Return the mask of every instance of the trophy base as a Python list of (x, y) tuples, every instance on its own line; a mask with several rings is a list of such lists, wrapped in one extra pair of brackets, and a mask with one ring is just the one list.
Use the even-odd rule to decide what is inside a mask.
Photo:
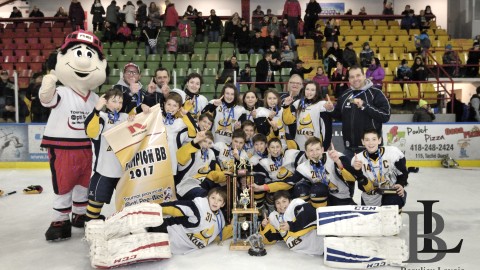
[(378, 190), (378, 194), (385, 195), (393, 195), (397, 194), (397, 190), (394, 188), (379, 188)]
[(257, 249), (251, 248), (248, 250), (248, 254), (252, 256), (265, 256), (267, 253), (265, 249)]
[(235, 251), (246, 251), (250, 249), (251, 249), (251, 245), (247, 242), (246, 243), (243, 241), (240, 240), (236, 242), (238, 243), (233, 243), (233, 241), (230, 245), (230, 250)]

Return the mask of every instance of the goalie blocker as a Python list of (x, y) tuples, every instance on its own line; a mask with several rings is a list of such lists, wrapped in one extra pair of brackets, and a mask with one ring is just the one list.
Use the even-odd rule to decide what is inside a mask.
[(347, 236), (391, 236), (399, 234), (402, 224), (402, 220), (399, 213), (399, 209), (397, 205), (387, 206), (355, 206), (334, 206), (317, 208), (317, 235), (324, 235)]

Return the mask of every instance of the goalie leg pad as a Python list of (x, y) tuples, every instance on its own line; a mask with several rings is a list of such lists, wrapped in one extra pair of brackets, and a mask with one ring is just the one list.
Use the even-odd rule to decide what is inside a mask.
[(154, 227), (159, 226), (163, 223), (162, 210), (161, 206), (159, 204), (147, 203), (142, 203), (124, 208), (122, 211), (116, 213), (104, 221), (100, 220), (93, 220), (86, 223), (86, 239), (90, 242), (98, 238), (107, 241), (111, 239), (118, 238), (131, 234), (146, 232), (146, 227)]
[(326, 237), (324, 240), (324, 265), (332, 267), (354, 269), (365, 269), (380, 266), (407, 266), (404, 262), (409, 258), (408, 247), (403, 239), (396, 237)]
[(164, 233), (141, 233), (129, 235), (121, 238), (112, 239), (107, 241), (99, 239), (93, 241), (90, 247), (90, 255), (92, 268), (112, 268), (140, 262), (160, 260), (170, 258), (172, 256), (169, 243), (168, 234)]
[(348, 236), (391, 236), (399, 234), (402, 224), (402, 220), (396, 204), (391, 206), (333, 206), (325, 208), (317, 208), (317, 235), (323, 235)]

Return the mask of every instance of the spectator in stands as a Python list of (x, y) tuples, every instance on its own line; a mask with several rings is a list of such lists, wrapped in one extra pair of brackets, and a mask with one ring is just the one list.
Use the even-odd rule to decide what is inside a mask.
[(429, 22), (433, 20), (433, 21), (435, 20), (435, 16), (432, 12), (431, 10), (431, 6), (429, 5), (427, 5), (424, 10), (425, 10), (425, 16), (427, 20), (428, 22), (429, 20)]
[(239, 69), (240, 69), (239, 65), (237, 61), (237, 57), (235, 56), (231, 56), (230, 60), (228, 60), (224, 61), (224, 67), (222, 72), (220, 76), (217, 81), (217, 83), (222, 84), (224, 84), (228, 82), (233, 82), (234, 75), (235, 71), (238, 77), (239, 75)]
[(125, 7), (121, 12), (122, 13), (125, 15), (125, 21), (132, 32), (135, 31), (136, 27), (135, 12), (135, 7), (134, 5), (131, 1), (127, 1), (127, 3)]
[(323, 67), (322, 66), (318, 66), (320, 67), (317, 67), (317, 72), (315, 76), (311, 79), (319, 85), (322, 92), (322, 96), (326, 96), (327, 93), (328, 95), (328, 87), (330, 83), (328, 76), (326, 75)]
[(418, 23), (418, 28), (422, 31), (430, 28), (430, 22), (426, 19), (425, 12), (424, 10), (420, 10), (420, 13), (417, 19)]
[(109, 22), (111, 28), (115, 31), (117, 30), (118, 24), (118, 6), (116, 5), (116, 1), (111, 1), (111, 4), (107, 7), (106, 14), (106, 21)]
[(136, 14), (136, 21), (139, 23), (137, 24), (140, 29), (142, 29), (144, 26), (148, 17), (147, 16), (147, 7), (145, 3), (142, 3), (144, 2), (140, 0), (138, 1), (137, 2), (137, 6), (138, 6)]
[(272, 54), (272, 63), (276, 63), (274, 64), (279, 65), (281, 64), (281, 55), (280, 53), (277, 49), (275, 45), (271, 45), (268, 47), (268, 51)]
[(121, 27), (117, 30), (117, 39), (118, 41), (126, 43), (127, 41), (132, 39), (132, 32), (130, 28), (128, 26), (127, 22), (123, 22)]
[(155, 27), (161, 27), (161, 19), (160, 8), (154, 3), (156, 2), (151, 2), (148, 8), (148, 17), (152, 22)]
[(213, 9), (210, 10), (210, 15), (206, 21), (206, 25), (208, 26), (209, 34), (209, 42), (219, 42), (220, 31), (222, 27), (222, 23), (220, 19), (216, 14), (216, 11)]
[(367, 15), (365, 7), (362, 7), (359, 12), (358, 15), (364, 16)]
[(41, 104), (38, 94), (40, 89), (43, 77), (43, 73), (35, 73), (32, 77), (33, 81), (27, 89), (26, 93), (26, 97), (31, 103), (31, 121), (37, 123), (46, 123), (50, 114), (50, 108), (47, 108), (42, 105)]
[(428, 104), (428, 102), (422, 99), (420, 99), (418, 105), (418, 106), (414, 112), (413, 117), (413, 122), (433, 122), (434, 119), (435, 121), (435, 114), (434, 114), (432, 109)]
[(354, 65), (357, 65), (357, 55), (354, 49), (353, 48), (353, 44), (352, 42), (348, 42), (345, 46), (345, 48), (343, 52), (343, 60), (346, 68), (348, 68)]
[(294, 62), (295, 56), (289, 45), (287, 44), (288, 45), (284, 45), (284, 48), (280, 55), (281, 60), (281, 67), (284, 68), (293, 68), (294, 66)]
[(126, 5), (123, 5), (122, 9), (121, 11), (119, 6), (116, 7), (117, 13), (117, 17), (118, 25), (121, 26), (124, 21), (125, 23), (125, 17), (126, 17), (125, 13), (120, 12), (126, 9)]
[(320, 15), (322, 11), (320, 4), (315, 0), (311, 0), (307, 3), (306, 7), (304, 20), (305, 24), (305, 29), (304, 29), (307, 38), (310, 38), (314, 36), (315, 29), (316, 29), (315, 25), (318, 19), (318, 15)]
[(5, 89), (9, 88), (13, 89), (14, 87), (13, 83), (9, 78), (9, 74), (7, 70), (1, 70), (0, 73), (0, 113), (2, 113), (5, 105), (5, 93), (8, 91)]
[(474, 78), (478, 76), (479, 71), (480, 55), (480, 43), (478, 42), (474, 42), (472, 47), (468, 53), (468, 57), (466, 71), (466, 77)]
[[(397, 69), (396, 78), (395, 76), (395, 81), (410, 81), (412, 77), (412, 71), (410, 67), (408, 65), (408, 61), (405, 59), (404, 58), (401, 62), (400, 66)], [(403, 84), (401, 83), (400, 85), (403, 90)]]
[[(237, 44), (238, 52), (243, 54), (244, 53), (248, 53), (250, 49), (250, 33), (247, 25), (242, 25), (242, 26), (237, 36)], [(198, 27), (197, 30), (198, 32)]]
[(317, 60), (318, 59), (323, 59), (323, 44), (322, 42), (324, 38), (324, 35), (322, 31), (321, 30), (321, 24), (317, 25), (315, 30), (312, 35), (313, 36), (314, 44), (314, 49), (313, 58)]
[(178, 42), (177, 33), (176, 31), (172, 31), (171, 33), (170, 31), (170, 38), (168, 42), (167, 43), (167, 51), (171, 54), (176, 54), (177, 52), (178, 46)]
[(296, 37), (289, 29), (285, 38), (286, 42), (294, 52), (295, 50), (296, 52), (297, 48)]
[(116, 31), (109, 21), (105, 21), (103, 34), (101, 42), (113, 42), (117, 40)]
[(9, 18), (22, 18), (23, 16), (21, 11), (15, 6), (14, 6)]
[(412, 72), (412, 80), (415, 81), (426, 81), (427, 79), (427, 75), (428, 73), (426, 68), (423, 62), (423, 58), (421, 56), (417, 56), (414, 61), (414, 63), (411, 68)]
[(370, 65), (366, 73), (366, 78), (372, 81), (374, 87), (375, 87), (381, 90), (383, 85), (383, 81), (385, 77), (385, 72), (382, 66), (381, 65), (379, 58), (375, 57), (372, 60)]
[(254, 11), (252, 13), (252, 26), (253, 30), (260, 29), (261, 27), (261, 25), (262, 17), (259, 16), (264, 16), (264, 12), (261, 10), (261, 6), (259, 4)]
[(327, 75), (330, 77), (331, 72), (332, 68), (335, 68), (338, 61), (343, 61), (343, 51), (339, 46), (338, 42), (333, 42), (333, 46), (328, 49), (324, 57), (324, 63), (326, 64), (327, 68)]
[(204, 37), (206, 29), (206, 25), (205, 21), (202, 16), (203, 16), (202, 12), (200, 11), (199, 11), (196, 16), (194, 20), (194, 21), (196, 28), (196, 34), (195, 41), (198, 42), (205, 42)]
[(251, 73), (251, 69), (250, 64), (246, 63), (244, 68), (240, 72), (240, 76), (239, 81), (242, 82), (252, 82)]
[(291, 69), (290, 73), (290, 77), (291, 76), (295, 74), (299, 75), (303, 80), (305, 75), (305, 74), (309, 74), (312, 70), (313, 72), (313, 67), (309, 67), (308, 69), (303, 67), (303, 63), (305, 63), (301, 60), (299, 59), (295, 62), (295, 66)]
[(68, 17), (68, 15), (64, 8), (62, 7), (63, 6), (59, 7), (57, 11), (54, 16), (54, 17), (58, 18), (59, 17)]
[(461, 60), (460, 59), (457, 52), (452, 49), (452, 45), (448, 43), (445, 47), (445, 51), (442, 57), (443, 63), (443, 67), (447, 73), (451, 76), (456, 77), (460, 76), (460, 69), (459, 65), (461, 64)]
[(431, 46), (431, 41), (426, 31), (422, 31), (420, 35), (419, 36), (415, 36), (415, 43), (418, 53), (424, 58), (422, 59), (426, 59), (426, 54), (429, 49)]
[(180, 20), (178, 24), (179, 40), (179, 48), (178, 52), (181, 53), (186, 53), (190, 52), (189, 43), (190, 45), (190, 37), (192, 36), (191, 21), (189, 20), (187, 15), (183, 15), (182, 20)]
[(274, 30), (272, 30), (269, 34), (264, 40), (265, 48), (270, 48), (271, 46), (275, 46), (277, 49), (280, 45), (280, 39), (276, 34)]
[(72, 26), (72, 31), (76, 31), (78, 27), (84, 30), (84, 23), (85, 17), (84, 10), (81, 4), (78, 0), (72, 0), (69, 9), (69, 18), (71, 22)]
[(264, 38), (268, 36), (268, 27), (270, 23), (270, 17), (268, 15), (264, 15), (262, 22), (261, 20), (260, 28), (261, 36), (264, 37)]
[(44, 17), (44, 13), (42, 11), (41, 12), (37, 6), (34, 6), (32, 11), (30, 13), (29, 17), (43, 18)]
[(410, 9), (409, 13), (402, 18), (400, 24), (400, 28), (409, 31), (410, 29), (414, 29), (418, 28), (417, 22), (418, 22), (417, 18), (415, 18), (414, 13), (414, 11)]
[(239, 15), (236, 11), (232, 16), (230, 20), (229, 20), (225, 23), (224, 36), (223, 41), (231, 42), (233, 43), (237, 38), (237, 34), (240, 30), (240, 19)]
[(250, 39), (250, 47), (249, 54), (259, 53), (260, 54), (264, 54), (264, 38), (260, 36), (260, 31), (258, 30), (255, 31), (255, 36)]
[(273, 16), (272, 11), (270, 8), (268, 10), (267, 8), (266, 15), (269, 16), (271, 18)]
[(147, 56), (150, 54), (157, 54), (157, 40), (160, 30), (161, 29), (156, 26), (153, 23), (150, 19), (147, 19), (146, 25), (143, 27), (142, 32), (142, 38), (145, 42), (145, 56)]
[(369, 67), (370, 63), (374, 56), (374, 52), (370, 47), (369, 43), (368, 42), (364, 42), (362, 51), (360, 53), (360, 63), (362, 67)]
[(268, 26), (268, 32), (271, 33), (274, 31), (276, 37), (279, 38), (280, 36), (280, 31), (278, 18), (275, 16), (273, 16), (270, 21), (269, 25)]
[(168, 0), (165, 1), (166, 6), (164, 20), (164, 27), (166, 27), (167, 31), (171, 32), (175, 30), (177, 26), (178, 22), (178, 13), (176, 10), (174, 3), (172, 3)]
[(191, 16), (196, 16), (198, 12), (196, 8), (195, 10), (193, 7), (194, 6), (188, 5), (186, 10), (184, 14), (184, 15)]
[(299, 18), (297, 29), (298, 33), (298, 38), (304, 38), (304, 23), (302, 19), (303, 18)]
[(91, 13), (93, 16), (92, 22), (93, 26), (93, 30), (94, 32), (98, 30), (98, 31), (102, 31), (103, 29), (103, 15), (106, 13), (104, 8), (102, 5), (100, 0), (95, 0), (91, 7), (90, 15)]
[(337, 42), (338, 44), (338, 36), (340, 35), (340, 31), (338, 26), (336, 25), (334, 20), (330, 21), (332, 22), (329, 21), (328, 20), (324, 30), (324, 34), (326, 43), (326, 49), (328, 50), (333, 44), (333, 42)]
[(334, 95), (337, 99), (343, 95), (346, 90), (348, 90), (349, 87), (347, 83), (348, 81), (348, 70), (344, 65), (342, 61), (338, 61), (336, 64), (336, 68), (332, 75), (331, 76), (331, 81), (337, 83), (332, 86), (334, 90)]
[(289, 27), (288, 22), (288, 20), (284, 18), (279, 24), (280, 37), (284, 37), (287, 36)]
[(290, 32), (294, 34), (295, 37), (298, 37), (298, 27), (297, 29), (299, 19), (302, 14), (301, 13), (301, 8), (299, 3), (298, 0), (286, 0), (284, 5), (283, 16), (287, 18)]
[(469, 117), (468, 121), (476, 122), (480, 122), (480, 86), (476, 88), (476, 94), (472, 95), (472, 96), (469, 103)]
[(405, 7), (404, 11), (402, 11), (401, 15), (406, 16), (410, 14), (411, 6), (407, 4)]
[(393, 6), (392, 2), (387, 2), (387, 0), (384, 0), (384, 8), (382, 14), (385, 15), (394, 15)]
[[(272, 63), (272, 56), (270, 52), (266, 52), (264, 55), (263, 59), (262, 59), (257, 63), (256, 68), (256, 81), (257, 83), (262, 82), (274, 82), (275, 80), (273, 71), (277, 69), (275, 63)], [(272, 88), (276, 87), (272, 84), (257, 84), (256, 87), (260, 90), (261, 96), (262, 98), (264, 93), (268, 88)]]

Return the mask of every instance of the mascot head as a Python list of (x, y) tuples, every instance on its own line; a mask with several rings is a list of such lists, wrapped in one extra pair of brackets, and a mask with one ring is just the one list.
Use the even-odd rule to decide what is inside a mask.
[(67, 35), (64, 43), (61, 47), (56, 58), (55, 73), (59, 81), (64, 85), (71, 88), (80, 95), (86, 95), (89, 91), (94, 89), (104, 83), (106, 79), (106, 73), (107, 63), (104, 57), (100, 40), (92, 33), (83, 30), (78, 30)]

